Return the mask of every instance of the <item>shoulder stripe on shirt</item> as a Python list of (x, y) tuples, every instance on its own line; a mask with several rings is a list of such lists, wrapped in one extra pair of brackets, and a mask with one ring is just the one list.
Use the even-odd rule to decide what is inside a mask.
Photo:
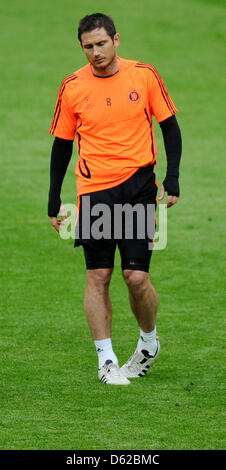
[(53, 119), (50, 130), (50, 133), (53, 134), (56, 128), (57, 123), (60, 115), (61, 110), (62, 96), (66, 86), (66, 84), (73, 80), (75, 80), (78, 76), (74, 74), (69, 75), (71, 76), (66, 77), (62, 83), (58, 96), (58, 99), (56, 105)]
[(60, 88), (58, 95), (58, 99), (55, 107), (55, 110), (53, 118), (52, 125), (53, 125), (55, 117), (57, 113), (59, 106), (60, 98), (62, 95), (62, 90), (67, 82), (70, 81), (71, 78), (73, 78), (74, 74), (70, 74), (72, 75), (67, 76), (63, 81)]
[(161, 90), (162, 95), (167, 105), (167, 106), (172, 114), (175, 114), (176, 112), (177, 111), (175, 106), (169, 95), (162, 79), (155, 68), (149, 64), (138, 62), (136, 66), (136, 67), (141, 68), (148, 68), (155, 76), (157, 80)]
[(164, 99), (170, 111), (175, 115), (176, 109), (174, 105), (174, 104), (169, 96), (166, 88), (162, 79), (155, 68), (149, 64), (141, 63), (141, 62), (136, 65), (136, 67), (145, 68), (147, 68), (152, 71), (156, 78), (158, 82)]

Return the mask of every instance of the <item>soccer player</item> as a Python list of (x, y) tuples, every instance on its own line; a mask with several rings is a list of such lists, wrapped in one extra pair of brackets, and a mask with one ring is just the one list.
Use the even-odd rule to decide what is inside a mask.
[[(78, 38), (82, 49), (89, 63), (67, 77), (61, 85), (49, 134), (55, 135), (51, 154), (50, 181), (48, 212), (52, 226), (59, 232), (62, 218), (58, 216), (62, 202), (60, 196), (62, 183), (71, 157), (74, 139), (76, 139), (79, 157), (75, 171), (77, 178), (77, 190), (79, 214), (76, 230), (77, 235), (75, 246), (83, 245), (86, 266), (87, 280), (84, 299), (84, 306), (87, 319), (94, 341), (98, 357), (98, 377), (102, 382), (115, 385), (129, 385), (130, 378), (143, 376), (159, 354), (160, 346), (156, 333), (156, 318), (158, 302), (157, 294), (150, 280), (149, 268), (152, 251), (148, 247), (153, 238), (146, 230), (142, 238), (135, 232), (133, 236), (126, 237), (125, 219), (121, 219), (121, 227), (115, 226), (114, 209), (127, 203), (132, 209), (142, 207), (146, 216), (150, 206), (156, 206), (157, 187), (154, 169), (156, 162), (156, 146), (152, 119), (154, 115), (161, 128), (166, 152), (167, 164), (166, 176), (161, 186), (159, 200), (163, 200), (167, 191), (167, 207), (173, 206), (179, 199), (179, 166), (181, 154), (181, 134), (175, 115), (177, 110), (165, 87), (163, 80), (152, 65), (119, 57), (116, 52), (121, 40), (111, 17), (98, 13), (84, 17), (79, 23)], [(120, 251), (123, 276), (128, 287), (130, 305), (139, 325), (140, 333), (135, 351), (127, 362), (120, 368), (117, 357), (112, 347), (111, 334), (112, 310), (109, 294), (109, 286), (114, 266), (114, 257), (116, 245)], [(110, 213), (111, 231), (106, 237), (96, 237), (94, 232), (87, 234), (87, 228), (95, 221), (99, 204), (106, 204)]]

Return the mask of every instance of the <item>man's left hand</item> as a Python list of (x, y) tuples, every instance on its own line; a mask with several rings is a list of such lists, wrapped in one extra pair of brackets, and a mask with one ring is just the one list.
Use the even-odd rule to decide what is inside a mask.
[[(168, 194), (167, 199), (167, 208), (168, 208), (174, 205), (178, 202), (179, 197), (171, 195)], [(164, 185), (162, 185), (160, 191), (159, 201), (163, 200), (165, 195), (166, 190), (165, 189)]]

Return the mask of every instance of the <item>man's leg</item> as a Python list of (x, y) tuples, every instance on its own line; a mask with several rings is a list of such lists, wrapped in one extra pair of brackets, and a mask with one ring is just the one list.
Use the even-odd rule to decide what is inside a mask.
[(133, 312), (137, 320), (140, 327), (144, 332), (148, 333), (154, 330), (156, 323), (156, 319), (158, 303), (158, 299), (157, 294), (155, 289), (151, 283), (149, 273), (141, 271), (135, 270), (124, 270), (123, 275), (126, 282), (129, 290), (129, 294), (130, 304)]
[(92, 335), (94, 340), (100, 340), (112, 337), (111, 336), (112, 310), (109, 294), (109, 286), (113, 269), (114, 268), (107, 268), (105, 269), (99, 269), (87, 270), (87, 282), (84, 299), (84, 306), (87, 319)]
[(98, 363), (99, 367), (98, 376), (101, 381), (115, 385), (128, 385), (129, 381), (122, 374), (118, 365), (118, 360), (112, 348), (111, 336), (112, 314), (112, 309), (109, 294), (109, 287), (113, 268), (103, 268), (101, 269), (87, 269), (87, 282), (84, 299), (84, 306), (87, 319), (94, 341), (98, 357)]
[(159, 353), (160, 345), (156, 337), (156, 319), (158, 303), (158, 299), (156, 291), (150, 281), (149, 273), (137, 270), (130, 270), (124, 269), (123, 275), (128, 287), (131, 308), (137, 320), (140, 327), (140, 337), (135, 352), (128, 362), (122, 366), (121, 370), (127, 378), (138, 377), (144, 376), (150, 366)]

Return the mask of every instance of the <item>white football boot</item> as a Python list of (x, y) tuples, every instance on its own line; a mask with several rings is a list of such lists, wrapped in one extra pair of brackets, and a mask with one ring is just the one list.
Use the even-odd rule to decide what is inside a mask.
[(157, 340), (157, 348), (155, 353), (153, 356), (148, 353), (149, 352), (145, 350), (139, 351), (137, 349), (134, 353), (125, 364), (121, 367), (121, 371), (126, 378), (134, 378), (143, 377), (147, 372), (153, 362), (157, 357), (160, 351), (160, 344), (158, 338)]
[(99, 369), (98, 374), (98, 376), (99, 380), (107, 384), (118, 385), (126, 385), (130, 384), (130, 381), (125, 377), (121, 371), (119, 366), (118, 365), (113, 363), (113, 362), (109, 360), (105, 362), (105, 364)]

